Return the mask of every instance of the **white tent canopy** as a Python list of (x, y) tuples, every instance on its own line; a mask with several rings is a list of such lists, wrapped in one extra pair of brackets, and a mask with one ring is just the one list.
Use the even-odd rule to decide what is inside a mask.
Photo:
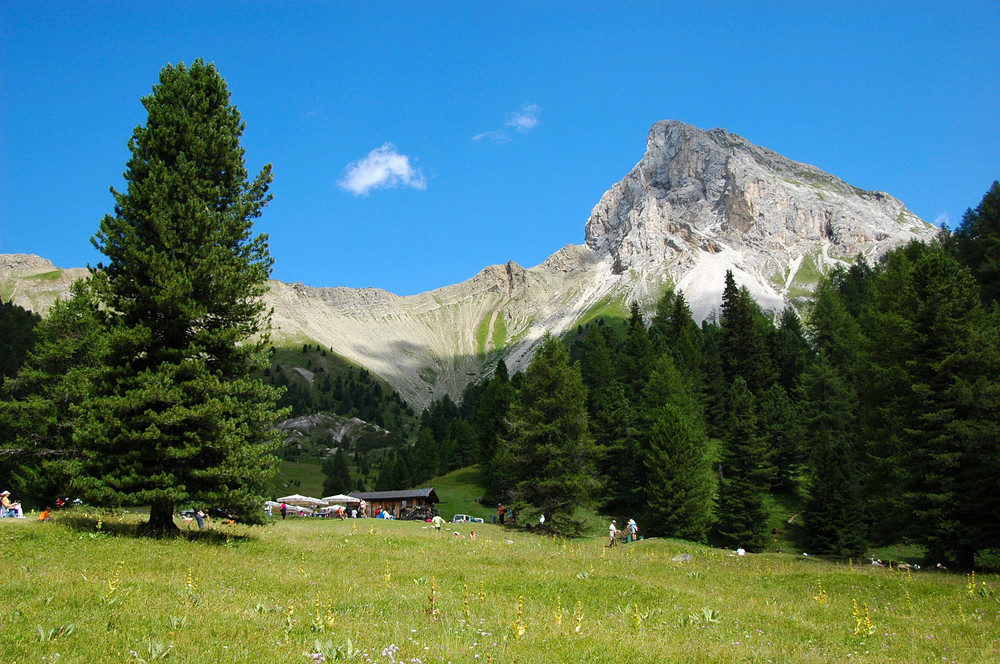
[(278, 503), (285, 503), (289, 505), (294, 505), (313, 508), (318, 506), (327, 505), (326, 501), (321, 499), (305, 496), (298, 494), (293, 494), (288, 496), (277, 498)]
[(360, 499), (348, 495), (342, 494), (339, 494), (331, 496), (325, 497), (322, 500), (328, 503), (361, 503)]

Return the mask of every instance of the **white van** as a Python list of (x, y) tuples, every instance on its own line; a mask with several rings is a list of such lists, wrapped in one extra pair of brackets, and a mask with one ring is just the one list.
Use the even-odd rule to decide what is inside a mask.
[(453, 518), (452, 523), (484, 523), (484, 520), (482, 518), (472, 517), (471, 515), (463, 514), (456, 514)]

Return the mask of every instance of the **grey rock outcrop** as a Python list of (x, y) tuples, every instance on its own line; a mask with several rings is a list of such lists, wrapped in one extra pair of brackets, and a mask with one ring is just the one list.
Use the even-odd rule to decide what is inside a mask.
[[(911, 239), (929, 240), (937, 231), (888, 194), (859, 190), (813, 166), (797, 163), (718, 128), (707, 132), (679, 122), (665, 121), (651, 127), (644, 156), (630, 173), (603, 195), (585, 224), (585, 245), (566, 245), (538, 266), (526, 269), (514, 263), (490, 266), (465, 282), (405, 298), (379, 289), (315, 288), (273, 281), (269, 295), (275, 342), (318, 343), (381, 376), (418, 410), (445, 393), (457, 398), (468, 381), (488, 375), (502, 359), (512, 372), (524, 368), (545, 331), (560, 335), (599, 312), (616, 311), (625, 315), (634, 300), (649, 311), (667, 286), (682, 290), (699, 320), (720, 305), (726, 270), (732, 270), (738, 284), (747, 286), (763, 307), (777, 310), (808, 296), (822, 274), (839, 261), (849, 261), (859, 254), (871, 259)], [(39, 257), (0, 256), (0, 296), (42, 313), (84, 270), (59, 272)]]
[(725, 270), (732, 270), (738, 284), (747, 286), (764, 308), (780, 309), (788, 299), (808, 294), (820, 274), (836, 261), (850, 261), (860, 254), (871, 261), (901, 242), (931, 239), (937, 229), (918, 218), (899, 201), (886, 193), (862, 191), (815, 167), (793, 161), (721, 129), (704, 131), (676, 121), (663, 121), (650, 128), (645, 156), (623, 180), (606, 192), (586, 223), (586, 244), (602, 260), (611, 262), (614, 274), (634, 273), (638, 288), (649, 296), (666, 277), (684, 292), (697, 318), (703, 318), (720, 302)]

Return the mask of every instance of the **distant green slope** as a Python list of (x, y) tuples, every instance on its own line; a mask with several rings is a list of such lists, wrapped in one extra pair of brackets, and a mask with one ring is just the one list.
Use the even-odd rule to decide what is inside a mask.
[(310, 463), (302, 463), (286, 461), (281, 461), (278, 472), (269, 484), (269, 489), (272, 494), (268, 498), (275, 498), (292, 494), (300, 494), (312, 497), (322, 498), (322, 489), (325, 477), (319, 465)]
[(444, 518), (450, 521), (455, 514), (468, 514), (475, 517), (484, 518), (488, 523), (491, 514), (495, 514), (495, 509), (475, 501), (485, 492), (485, 485), (478, 466), (472, 466), (453, 471), (445, 475), (436, 477), (423, 484), (432, 487), (440, 500), (438, 508)]

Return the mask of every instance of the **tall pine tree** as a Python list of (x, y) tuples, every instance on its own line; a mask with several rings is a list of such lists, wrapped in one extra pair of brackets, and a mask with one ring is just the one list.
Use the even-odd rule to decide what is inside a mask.
[(519, 388), (510, 413), (511, 425), (503, 456), (507, 463), (512, 485), (510, 493), (513, 501), (535, 506), (543, 513), (549, 524), (558, 515), (557, 525), (565, 527), (575, 506), (592, 504), (600, 486), (594, 471), (598, 452), (588, 428), (586, 408), (586, 391), (578, 366), (569, 364), (568, 351), (559, 339), (546, 335), (525, 372), (523, 384)]
[(720, 321), (721, 335), (719, 342), (719, 351), (721, 364), (727, 384), (731, 385), (737, 376), (742, 376), (751, 392), (758, 394), (769, 387), (775, 377), (770, 357), (766, 349), (764, 332), (769, 332), (771, 327), (762, 314), (759, 307), (745, 287), (738, 288), (731, 270), (726, 272)]
[(810, 550), (819, 553), (858, 557), (865, 551), (863, 514), (859, 482), (859, 464), (854, 443), (856, 421), (853, 416), (856, 406), (854, 395), (842, 381), (825, 355), (821, 354), (805, 373), (800, 390), (803, 445), (809, 452), (807, 492), (804, 520)]
[(646, 507), (650, 533), (702, 542), (706, 539), (710, 522), (714, 482), (705, 425), (696, 398), (669, 355), (664, 355), (655, 367), (644, 394), (644, 417), (648, 447), (644, 460), (646, 471)]
[(995, 498), (1000, 489), (1000, 330), (995, 309), (992, 316), (982, 308), (978, 287), (968, 270), (938, 247), (928, 247), (913, 261), (911, 275), (913, 299), (908, 311), (916, 342), (905, 368), (909, 380), (912, 409), (904, 427), (904, 443), (898, 458), (904, 472), (901, 506), (906, 514), (907, 534), (926, 545), (932, 558), (950, 554), (961, 569), (972, 569), (979, 550), (1000, 545), (1000, 509)]
[(508, 487), (503, 468), (498, 466), (497, 454), (502, 440), (507, 436), (507, 420), (509, 408), (514, 395), (514, 390), (509, 381), (506, 364), (500, 359), (493, 375), (480, 392), (475, 404), (473, 416), (473, 428), (478, 449), (478, 460), (483, 478), (486, 485), (487, 500), (499, 501)]
[(172, 519), (175, 506), (186, 503), (223, 506), (248, 520), (260, 518), (263, 483), (274, 472), (277, 432), (272, 429), (278, 392), (253, 376), (267, 366), (268, 313), (262, 300), (272, 263), (265, 235), (252, 236), (253, 223), (269, 200), (270, 165), (249, 181), (240, 140), (245, 126), (215, 66), (197, 60), (191, 65), (165, 66), (152, 93), (142, 100), (149, 116), (146, 125), (137, 127), (130, 140), (125, 192), (114, 191), (115, 213), (104, 217), (93, 242), (107, 260), (93, 271), (110, 319), (107, 364), (93, 397), (86, 403), (89, 419), (78, 431), (81, 449), (78, 482), (87, 499), (101, 505), (150, 504), (149, 531), (160, 532), (177, 529)]
[(741, 546), (750, 551), (761, 551), (766, 544), (767, 518), (763, 502), (771, 480), (771, 469), (766, 460), (766, 445), (759, 428), (756, 402), (742, 376), (737, 376), (727, 396), (729, 406), (719, 467), (719, 484), (716, 513), (717, 531), (727, 546)]

